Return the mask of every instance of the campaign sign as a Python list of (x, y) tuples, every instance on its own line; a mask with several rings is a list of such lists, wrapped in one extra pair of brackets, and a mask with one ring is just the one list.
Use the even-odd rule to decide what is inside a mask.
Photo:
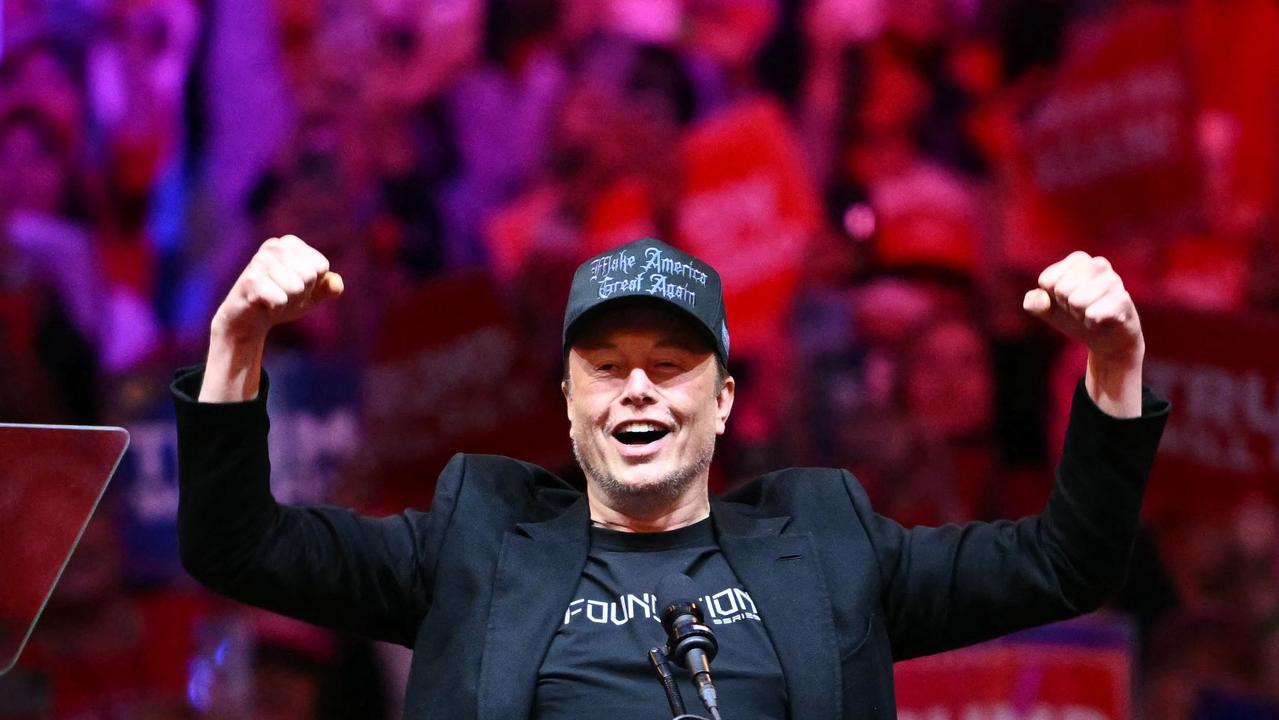
[(678, 207), (678, 231), (681, 247), (712, 264), (722, 276), (728, 321), (732, 334), (732, 353), (771, 352), (776, 346), (775, 337), (800, 277), (801, 263), (807, 242), (821, 223), (819, 199), (803, 165), (799, 146), (779, 105), (759, 99), (719, 114), (694, 129), (682, 145), (683, 196)]
[(1018, 170), (1036, 190), (1055, 219), (1085, 239), (1119, 229), (1172, 223), (1181, 225), (1195, 209), (1198, 198), (1198, 165), (1195, 151), (1191, 91), (1186, 55), (1183, 11), (1181, 5), (1142, 3), (1122, 6), (1092, 29), (1090, 41), (1076, 43), (1077, 49), (1066, 57), (1050, 91), (1035, 107), (1021, 127), (1024, 154)]
[[(567, 418), (554, 364), (549, 375), (536, 369), (548, 367), (516, 330), (487, 275), (469, 272), (424, 283), (403, 304), (389, 312), (379, 338), (374, 362), (365, 372), (362, 410), (367, 433), (359, 471), (367, 493), (353, 501), (370, 511), (397, 511), (407, 506), (423, 506), (430, 502), (436, 477), (452, 455), (459, 452), (503, 454), (553, 467), (564, 459), (569, 449)], [(558, 341), (548, 352), (558, 356)]]
[(1263, 495), (1279, 499), (1279, 322), (1269, 318), (1234, 313), (1151, 307), (1142, 309), (1142, 322), (1147, 348), (1144, 369), (1145, 382), (1171, 400), (1172, 407), (1147, 492), (1146, 512), (1157, 525), (1220, 517), (1250, 497)]
[[(354, 366), (342, 360), (323, 360), (295, 352), (269, 352), (263, 362), (270, 379), (268, 404), (271, 426), (268, 444), (271, 461), (271, 488), (276, 500), (287, 505), (326, 502), (358, 443), (358, 421), (355, 408), (360, 386)], [(185, 575), (178, 564), (176, 525), (178, 499), (176, 426), (164, 379), (149, 377), (147, 385), (155, 393), (125, 425), (133, 438), (119, 468), (114, 486), (121, 497), (130, 580), (144, 584), (163, 583)]]
[(1124, 620), (1092, 616), (965, 649), (898, 663), (894, 668), (899, 720), (1127, 720), (1132, 716), (1133, 650), (1131, 635)]
[(576, 254), (582, 259), (640, 238), (660, 236), (653, 221), (654, 210), (648, 187), (638, 176), (623, 176), (598, 189), (583, 215), (579, 237), (558, 217), (565, 199), (561, 191), (549, 186), (536, 187), (498, 211), (485, 223), (484, 235), (491, 272), (504, 283), (517, 279), (533, 254), (539, 250)]

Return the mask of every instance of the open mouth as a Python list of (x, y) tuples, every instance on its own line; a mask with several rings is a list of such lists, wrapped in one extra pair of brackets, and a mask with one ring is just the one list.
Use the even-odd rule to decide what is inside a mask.
[(621, 425), (611, 433), (619, 442), (629, 446), (640, 446), (649, 444), (657, 441), (669, 434), (670, 430), (658, 424), (645, 422), (630, 422)]

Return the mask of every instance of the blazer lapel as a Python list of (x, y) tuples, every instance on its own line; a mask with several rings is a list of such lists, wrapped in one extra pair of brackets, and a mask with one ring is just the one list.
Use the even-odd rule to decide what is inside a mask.
[(839, 657), (831, 603), (810, 534), (782, 535), (782, 531), (790, 521), (789, 517), (755, 518), (744, 515), (733, 506), (713, 498), (711, 508), (720, 546), (728, 563), (754, 600), (779, 659), (785, 679), (791, 718), (821, 719), (841, 717), (842, 692)]
[(540, 663), (578, 583), (589, 550), (589, 509), (584, 495), (558, 516), (545, 522), (520, 524), (505, 534), (498, 562), (479, 680), (478, 717), (482, 720), (502, 720), (530, 716)]

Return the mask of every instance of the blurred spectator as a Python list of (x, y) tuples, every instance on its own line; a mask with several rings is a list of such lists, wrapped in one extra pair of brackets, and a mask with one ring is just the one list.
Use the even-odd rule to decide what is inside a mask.
[(104, 339), (100, 313), (103, 297), (99, 284), (98, 261), (85, 231), (75, 220), (76, 197), (70, 159), (52, 121), (35, 108), (17, 107), (0, 116), (0, 186), (7, 189), (0, 197), (0, 308), (4, 341), (0, 346), (0, 363), (11, 380), (0, 387), (0, 401), (6, 419), (33, 422), (93, 422), (96, 416), (98, 370), (92, 346)]
[[(759, 89), (756, 60), (775, 30), (782, 16), (781, 0), (689, 0), (684, 7), (682, 46), (687, 53), (691, 75), (696, 78), (699, 114), (706, 115), (755, 94)], [(778, 85), (788, 84), (784, 78), (776, 78)], [(775, 66), (771, 70), (776, 71), (782, 68)]]
[(1253, 628), (1226, 607), (1216, 607), (1169, 616), (1157, 631), (1150, 650), (1151, 663), (1146, 672), (1143, 715), (1147, 717), (1191, 720), (1202, 693), (1214, 690), (1242, 694), (1260, 689), (1258, 683), (1262, 676), (1261, 649)]
[[(8, 200), (0, 199), (0, 208), (10, 242), (39, 267), (59, 295), (67, 312), (89, 343), (99, 352), (99, 364), (110, 372), (127, 367), (155, 349), (158, 330), (150, 307), (149, 254), (143, 238), (131, 243), (122, 241), (115, 221), (135, 203), (126, 202), (115, 192), (128, 183), (96, 182), (103, 176), (86, 170), (85, 161), (94, 157), (86, 138), (86, 102), (72, 66), (51, 42), (40, 40), (19, 49), (0, 66), (0, 102), (10, 168), (2, 179)], [(33, 162), (38, 174), (28, 176), (19, 161)], [(150, 179), (143, 179), (143, 195), (149, 193)], [(97, 186), (103, 185), (111, 191), (104, 195)]]
[(240, 611), (248, 619), (251, 630), (251, 651), (252, 689), (249, 713), (239, 716), (259, 720), (344, 720), (348, 718), (388, 717), (388, 702), (382, 671), (367, 642), (343, 641), (326, 630), (264, 612), (245, 608)]
[[(352, 288), (369, 288), (372, 277), (372, 216), (377, 200), (376, 191), (361, 167), (361, 157), (351, 151), (350, 141), (358, 130), (358, 119), (335, 98), (319, 95), (303, 117), (294, 142), (280, 164), (261, 176), (250, 197), (250, 213), (259, 243), (269, 237), (295, 234), (326, 255)], [(305, 321), (287, 326), (274, 342), (328, 354), (367, 348), (377, 306), (394, 298), (397, 275), (395, 265), (390, 266), (388, 275), (379, 279), (383, 293), (359, 293), (351, 303), (333, 304), (309, 315)]]
[(966, 273), (980, 270), (976, 259), (984, 241), (977, 187), (925, 155), (921, 143), (926, 114), (934, 101), (934, 91), (924, 73), (922, 51), (901, 37), (889, 35), (848, 56), (846, 84), (850, 97), (839, 127), (842, 138), (837, 154), (834, 180), (828, 194), (831, 215), (841, 218), (850, 205), (865, 200), (876, 215), (875, 253), (880, 262), (889, 266), (928, 264)]
[(450, 127), (455, 131), (458, 165), (456, 175), (448, 189), (449, 230), (454, 264), (470, 265), (483, 258), (482, 233), (484, 218), (509, 201), (541, 172), (549, 155), (548, 145), (569, 78), (558, 39), (561, 5), (554, 0), (505, 0), (489, 3), (484, 27), (484, 60), (462, 74), (452, 86), (444, 102)]
[(0, 65), (0, 111), (22, 106), (35, 107), (49, 118), (54, 131), (65, 144), (64, 151), (70, 157), (77, 157), (84, 151), (85, 125), (87, 106), (80, 74), (77, 70), (77, 53), (72, 49), (58, 45), (51, 37), (39, 36), (7, 49)]

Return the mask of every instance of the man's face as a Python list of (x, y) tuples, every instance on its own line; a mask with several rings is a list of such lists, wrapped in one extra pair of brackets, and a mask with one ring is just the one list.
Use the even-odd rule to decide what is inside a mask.
[(697, 481), (705, 484), (716, 435), (722, 434), (733, 402), (734, 383), (731, 377), (720, 383), (716, 360), (708, 341), (677, 315), (659, 308), (641, 305), (622, 305), (588, 321), (569, 351), (567, 378), (563, 385), (575, 454), (586, 475), (589, 490), (614, 507), (640, 512), (656, 512)]

